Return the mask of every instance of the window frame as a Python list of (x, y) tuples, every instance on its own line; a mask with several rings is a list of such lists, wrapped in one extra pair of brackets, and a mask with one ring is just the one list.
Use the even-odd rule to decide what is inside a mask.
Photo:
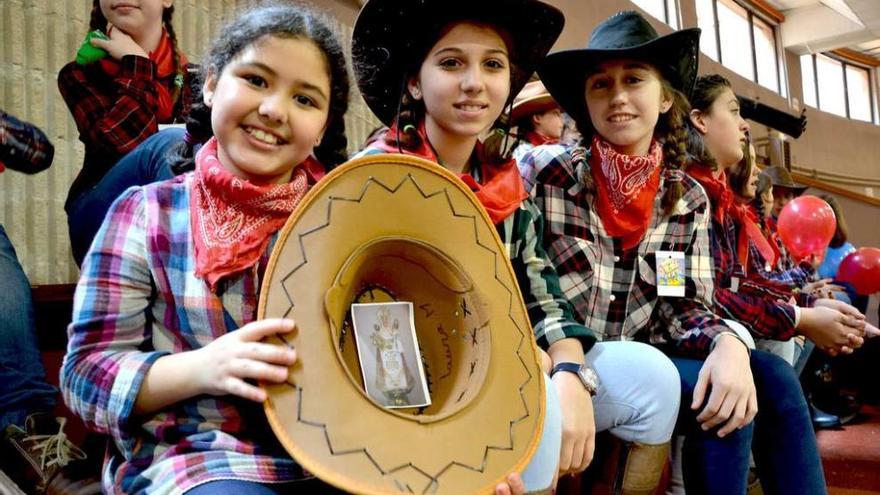
[[(739, 0), (727, 0), (743, 9), (746, 13), (746, 17), (749, 33), (752, 73), (751, 77), (741, 74), (725, 64), (721, 41), (721, 29), (718, 12), (718, 0), (702, 0), (711, 2), (712, 9), (716, 51), (718, 56), (717, 62), (735, 72), (742, 77), (749, 80), (762, 87), (785, 97), (787, 92), (783, 85), (783, 78), (782, 71), (784, 66), (780, 48), (779, 23), (760, 12), (750, 3)], [(772, 43), (776, 78), (775, 88), (768, 87), (759, 82), (758, 58), (755, 40), (755, 24), (754, 20), (756, 17), (772, 31), (773, 37)]]
[[(852, 61), (830, 52), (821, 52), (820, 54), (839, 63), (841, 71), (841, 76), (843, 83), (845, 116), (841, 116), (847, 119), (878, 125), (878, 118), (876, 107), (877, 103), (875, 94), (876, 74), (872, 68)], [(863, 71), (868, 75), (868, 93), (870, 112), (871, 116), (869, 121), (858, 118), (851, 117), (850, 103), (849, 84), (847, 73), (848, 67)], [(811, 60), (813, 69), (813, 89), (815, 97), (816, 109), (837, 115), (822, 108), (821, 98), (819, 88), (819, 79), (817, 69), (817, 53), (801, 54), (801, 57), (809, 56)], [(805, 74), (801, 74), (802, 80)], [(804, 85), (802, 81), (802, 91)]]
[[(638, 3), (640, 0), (632, 0), (633, 3), (640, 9), (652, 17), (676, 30), (681, 29), (681, 12), (679, 0), (658, 0), (662, 3), (664, 18), (662, 19), (656, 17), (646, 8)], [(670, 6), (673, 7), (674, 12), (670, 12)]]

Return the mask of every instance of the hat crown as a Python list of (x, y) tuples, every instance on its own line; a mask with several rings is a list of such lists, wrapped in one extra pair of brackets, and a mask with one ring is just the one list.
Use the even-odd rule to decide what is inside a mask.
[(659, 35), (652, 25), (638, 13), (633, 11), (624, 11), (611, 16), (594, 29), (588, 42), (588, 49), (625, 49), (641, 45), (657, 39)]

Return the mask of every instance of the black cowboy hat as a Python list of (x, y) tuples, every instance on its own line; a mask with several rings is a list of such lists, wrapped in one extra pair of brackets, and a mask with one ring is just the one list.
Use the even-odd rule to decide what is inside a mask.
[(642, 60), (657, 68), (674, 88), (689, 98), (697, 78), (700, 28), (683, 29), (661, 37), (655, 30), (638, 12), (626, 11), (615, 14), (598, 25), (591, 33), (587, 48), (561, 51), (549, 55), (537, 70), (546, 87), (564, 110), (578, 122), (588, 124), (590, 120), (585, 100), (585, 84), (587, 78), (597, 65), (605, 61), (619, 59)]
[(354, 27), (352, 42), (353, 66), (359, 88), (368, 106), (383, 123), (389, 125), (395, 120), (401, 95), (406, 83), (406, 78), (421, 62), (443, 28), (455, 21), (471, 21), (493, 25), (503, 29), (511, 43), (512, 79), (509, 100), (518, 94), (557, 39), (564, 25), (564, 16), (557, 8), (537, 0), (368, 0), (359, 14)]

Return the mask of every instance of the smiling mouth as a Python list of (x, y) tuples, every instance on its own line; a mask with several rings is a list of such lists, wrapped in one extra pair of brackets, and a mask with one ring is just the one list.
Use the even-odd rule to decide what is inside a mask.
[(288, 142), (274, 134), (252, 127), (245, 127), (244, 130), (252, 137), (258, 141), (266, 144), (273, 145), (279, 145), (286, 144)]
[(463, 103), (461, 104), (454, 104), (455, 108), (467, 112), (477, 112), (483, 110), (489, 106), (485, 104), (471, 103)]
[(636, 116), (631, 114), (616, 114), (608, 117), (607, 120), (613, 123), (618, 123), (627, 122), (636, 118)]
[(112, 9), (122, 9), (126, 10), (131, 9), (136, 9), (140, 8), (135, 5), (129, 4), (118, 4), (114, 6), (113, 5)]

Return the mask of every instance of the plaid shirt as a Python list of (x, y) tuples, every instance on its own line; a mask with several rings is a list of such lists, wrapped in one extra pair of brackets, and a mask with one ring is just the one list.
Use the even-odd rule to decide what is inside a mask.
[(712, 253), (714, 258), (716, 291), (715, 296), (716, 308), (719, 314), (738, 321), (751, 330), (753, 334), (763, 338), (786, 341), (795, 334), (795, 310), (793, 305), (788, 303), (793, 298), (804, 305), (812, 305), (813, 300), (807, 294), (793, 294), (791, 285), (770, 281), (759, 276), (745, 277), (736, 253), (737, 230), (732, 217), (727, 215), (723, 225), (713, 218), (711, 233)]
[[(761, 255), (755, 244), (750, 242), (749, 247), (749, 275), (756, 275), (766, 280), (785, 284), (794, 288), (801, 288), (814, 280), (815, 271), (803, 264), (784, 270), (771, 266), (769, 262)], [(772, 239), (767, 242), (774, 242)]]
[[(280, 446), (268, 426), (261, 405), (231, 396), (196, 396), (146, 417), (133, 417), (133, 408), (144, 377), (152, 364), (163, 355), (201, 348), (228, 331), (224, 320), (227, 314), (240, 326), (255, 320), (261, 269), (256, 268), (221, 282), (220, 296), (211, 293), (203, 280), (196, 278), (189, 205), (193, 176), (191, 172), (168, 181), (130, 189), (114, 203), (84, 262), (75, 296), (73, 320), (68, 330), (69, 344), (60, 375), (65, 402), (92, 430), (112, 436), (114, 448), (106, 460), (103, 479), (105, 493), (179, 493), (209, 480), (238, 479), (266, 482), (283, 482), (303, 477), (302, 471)], [(268, 250), (260, 265), (268, 260)]]
[[(607, 234), (595, 209), (593, 195), (584, 186), (584, 176), (589, 173), (589, 150), (582, 147), (566, 148), (560, 145), (538, 146), (524, 156), (519, 169), (535, 178), (534, 198), (545, 217), (545, 245), (551, 260), (557, 269), (563, 291), (572, 303), (576, 316), (604, 340), (643, 340), (656, 344), (677, 343), (677, 352), (705, 357), (717, 336), (732, 330), (712, 311), (713, 283), (712, 259), (709, 250), (709, 215), (707, 198), (701, 187), (682, 172), (664, 170), (653, 211), (661, 211), (660, 203), (667, 184), (675, 180), (683, 185), (685, 192), (668, 216), (653, 215), (644, 238), (636, 248), (624, 252), (619, 242)], [(684, 252), (686, 262), (686, 285), (685, 298), (657, 296), (654, 253), (659, 250)]]
[[(543, 217), (532, 201), (527, 199), (520, 204), (519, 209), (495, 227), (506, 249), (525, 303), (538, 345), (545, 350), (552, 344), (559, 340), (572, 337), (580, 340), (586, 353), (596, 341), (594, 333), (574, 319), (570, 304), (562, 293), (557, 274), (544, 249), (543, 236)], [(354, 155), (353, 158), (383, 153), (385, 152), (375, 147), (369, 147)]]
[[(98, 63), (83, 66), (73, 62), (69, 63), (59, 71), (58, 82), (59, 90), (71, 112), (80, 134), (80, 140), (85, 144), (85, 156), (82, 170), (72, 185), (68, 201), (96, 184), (117, 161), (158, 130), (159, 121), (156, 116), (158, 101), (155, 86), (157, 68), (154, 62), (145, 57), (130, 55), (121, 58), (120, 72), (116, 77), (106, 74)], [(187, 77), (183, 83), (181, 96), (175, 104), (174, 120), (178, 120), (190, 102), (189, 82)], [(173, 95), (177, 74), (172, 74), (161, 81)]]
[(45, 170), (52, 164), (54, 153), (54, 148), (44, 133), (34, 125), (21, 121), (1, 110), (0, 111), (0, 172), (6, 167), (23, 173), (32, 174)]

